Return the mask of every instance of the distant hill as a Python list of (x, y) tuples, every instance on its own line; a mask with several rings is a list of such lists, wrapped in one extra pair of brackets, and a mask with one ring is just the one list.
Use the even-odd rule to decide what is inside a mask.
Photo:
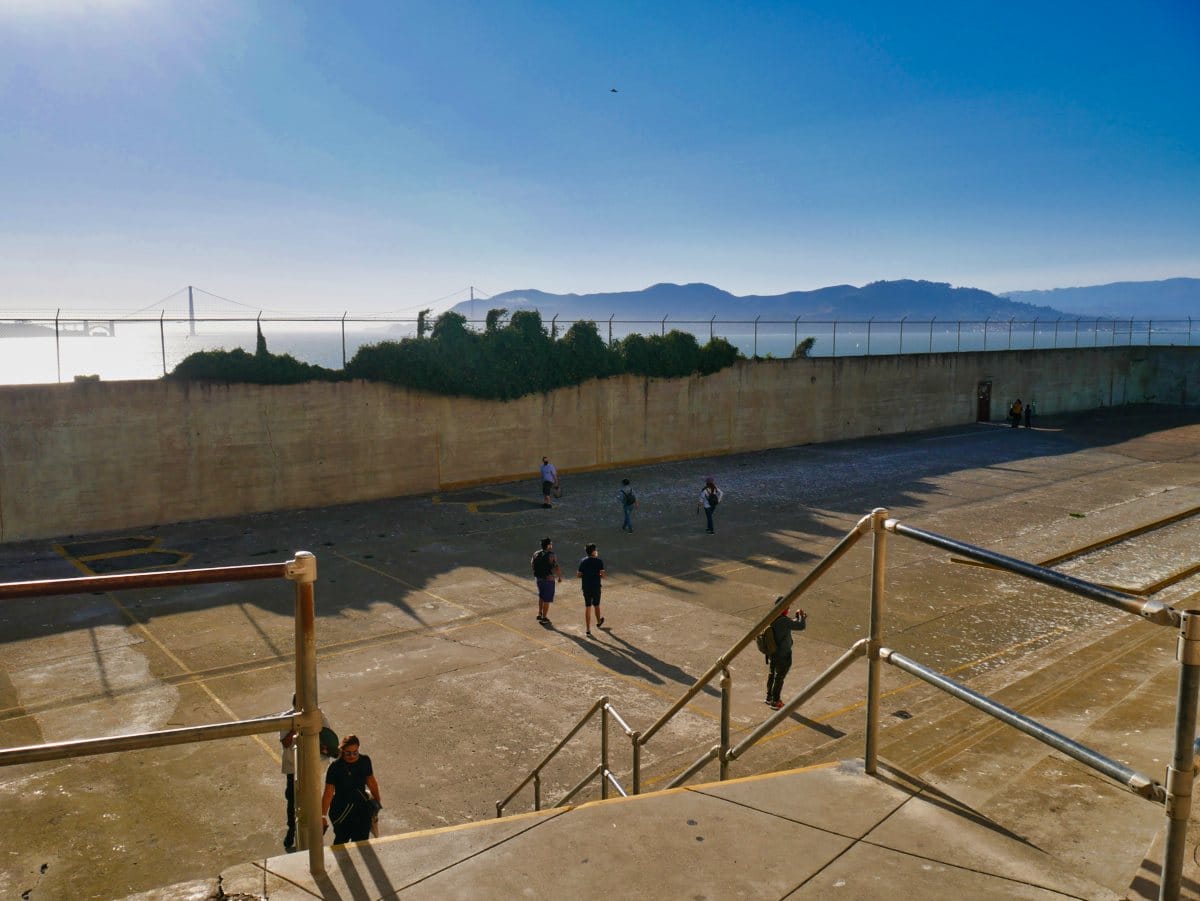
[(860, 287), (842, 285), (776, 295), (737, 296), (707, 284), (658, 284), (639, 291), (557, 295), (533, 289), (504, 292), (487, 299), (459, 303), (451, 309), (472, 319), (481, 320), (491, 308), (505, 308), (511, 312), (536, 308), (546, 322), (556, 316), (566, 320), (586, 319), (659, 322), (666, 315), (669, 321), (706, 321), (715, 316), (724, 321), (751, 320), (760, 315), (764, 320), (841, 321), (876, 319), (890, 321), (903, 319), (928, 320), (1040, 319), (1075, 318), (1055, 308), (1003, 297), (978, 289), (926, 281), (902, 280), (876, 282)]
[(1008, 292), (1002, 295), (1011, 300), (1034, 304), (1045, 304), (1075, 315), (1122, 318), (1153, 319), (1185, 319), (1190, 316), (1200, 318), (1200, 278), (1172, 278), (1164, 280), (1145, 282), (1121, 282), (1095, 286)]

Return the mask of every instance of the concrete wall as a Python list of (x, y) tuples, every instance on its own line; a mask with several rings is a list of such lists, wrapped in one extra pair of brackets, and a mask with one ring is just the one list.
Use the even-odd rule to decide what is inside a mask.
[(1200, 402), (1200, 348), (1117, 348), (830, 358), (744, 362), (712, 376), (663, 381), (625, 376), (503, 403), (445, 397), (363, 382), (277, 386), (221, 385), (159, 381), (0, 387), (0, 541), (100, 532), (151, 524), (366, 500), (532, 476), (544, 452), (566, 471), (886, 434), (975, 422), (977, 383), (992, 381), (992, 418), (1001, 420), (1012, 397), (1034, 399), (1041, 414), (1149, 401), (1188, 404)]

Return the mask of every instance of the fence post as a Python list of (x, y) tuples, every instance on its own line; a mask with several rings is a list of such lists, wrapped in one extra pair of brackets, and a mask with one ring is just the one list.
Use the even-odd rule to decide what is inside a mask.
[(721, 695), (720, 750), (719, 758), (720, 768), (720, 781), (728, 780), (729, 772), (728, 752), (730, 747), (730, 725), (732, 697), (731, 675), (728, 668), (723, 668), (720, 681)]
[(929, 341), (928, 352), (932, 354), (933, 336), (933, 327), (936, 316), (930, 320)]
[(612, 325), (615, 314), (610, 314), (608, 322), (608, 341), (610, 348), (613, 343), (613, 336)]
[(1056, 350), (1058, 347), (1058, 343), (1059, 329), (1062, 317), (1060, 317), (1055, 321), (1054, 342), (1053, 346)]
[(957, 323), (956, 353), (961, 351), (961, 334), (962, 322), (960, 319)]
[(794, 329), (793, 350), (792, 355), (795, 356), (795, 349), (798, 345), (798, 321), (800, 317), (798, 315), (794, 321)]
[(754, 358), (758, 358), (757, 349), (758, 325), (760, 315), (755, 318), (753, 325), (753, 354)]
[(1013, 322), (1016, 317), (1010, 317), (1008, 324), (1008, 341), (1007, 350), (1011, 351), (1012, 347), (1012, 332)]
[(1036, 350), (1037, 332), (1039, 317), (1035, 317), (1033, 324), (1032, 349)]
[(832, 356), (836, 357), (836, 341), (838, 322), (837, 320), (833, 321), (832, 338)]
[(717, 317), (714, 315), (710, 320), (710, 343), (714, 338), (713, 325)]
[(609, 748), (608, 715), (608, 700), (607, 696), (602, 699), (601, 711), (601, 800), (608, 799)]
[(164, 322), (165, 310), (160, 311), (160, 346), (162, 357), (163, 375), (167, 376), (167, 370), (165, 346), (165, 335)]
[(1174, 901), (1180, 894), (1194, 779), (1194, 747), (1198, 698), (1200, 694), (1200, 610), (1187, 610), (1182, 613), (1176, 660), (1180, 663), (1173, 756), (1166, 774), (1166, 802), (1167, 828), (1159, 896), (1162, 901)]
[(905, 322), (907, 318), (907, 314), (900, 320), (900, 326), (899, 343), (898, 354), (903, 354), (903, 345)]
[(300, 550), (289, 563), (287, 577), (295, 583), (295, 644), (296, 666), (295, 684), (298, 709), (302, 711), (300, 734), (300, 832), (304, 837), (308, 852), (310, 873), (315, 877), (325, 874), (322, 820), (322, 796), (323, 788), (319, 743), (322, 720), (318, 700), (316, 666), (315, 617), (313, 585), (317, 576), (316, 560), (313, 554)]
[(55, 323), (56, 370), (56, 376), (57, 382), (61, 383), (61, 357), (60, 346), (59, 319), (61, 312), (61, 308), (56, 310)]
[(1147, 347), (1152, 346), (1152, 320), (1147, 320)]
[(867, 344), (866, 353), (869, 357), (871, 350), (871, 345), (872, 325), (874, 317), (873, 315), (868, 321), (868, 325)]
[(865, 773), (875, 775), (877, 768), (877, 751), (879, 720), (881, 669), (879, 653), (882, 642), (882, 620), (884, 600), (887, 539), (884, 523), (888, 516), (886, 508), (877, 508), (872, 511), (873, 546), (872, 554), (871, 608), (869, 620), (867, 715), (864, 761)]
[(344, 311), (341, 321), (341, 336), (342, 358), (342, 368), (345, 369), (347, 363), (346, 352), (345, 321), (349, 311)]
[(635, 732), (630, 736), (632, 747), (631, 751), (632, 769), (632, 793), (635, 795), (640, 794), (641, 781), (640, 776), (641, 750), (641, 732)]
[(983, 339), (983, 349), (986, 353), (988, 342), (988, 336), (990, 317), (986, 317), (984, 322)]

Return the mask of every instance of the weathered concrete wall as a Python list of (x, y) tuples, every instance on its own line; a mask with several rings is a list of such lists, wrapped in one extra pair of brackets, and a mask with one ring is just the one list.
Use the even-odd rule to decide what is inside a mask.
[(544, 452), (568, 471), (902, 432), (976, 421), (976, 385), (992, 381), (992, 419), (1001, 419), (1011, 398), (1034, 399), (1041, 414), (1149, 401), (1187, 404), (1200, 403), (1200, 348), (1124, 348), (747, 361), (712, 376), (664, 381), (625, 376), (503, 403), (444, 397), (364, 382), (273, 386), (191, 384), (160, 381), (0, 387), (0, 541), (100, 532), (155, 523), (333, 504), (438, 490), (446, 487), (530, 476)]

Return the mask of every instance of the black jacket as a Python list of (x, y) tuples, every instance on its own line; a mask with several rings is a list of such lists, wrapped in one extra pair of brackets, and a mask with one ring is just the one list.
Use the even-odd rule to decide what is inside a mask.
[(797, 621), (783, 613), (773, 621), (771, 627), (776, 647), (775, 657), (791, 656), (793, 644), (792, 632), (806, 629), (806, 623), (804, 619)]

